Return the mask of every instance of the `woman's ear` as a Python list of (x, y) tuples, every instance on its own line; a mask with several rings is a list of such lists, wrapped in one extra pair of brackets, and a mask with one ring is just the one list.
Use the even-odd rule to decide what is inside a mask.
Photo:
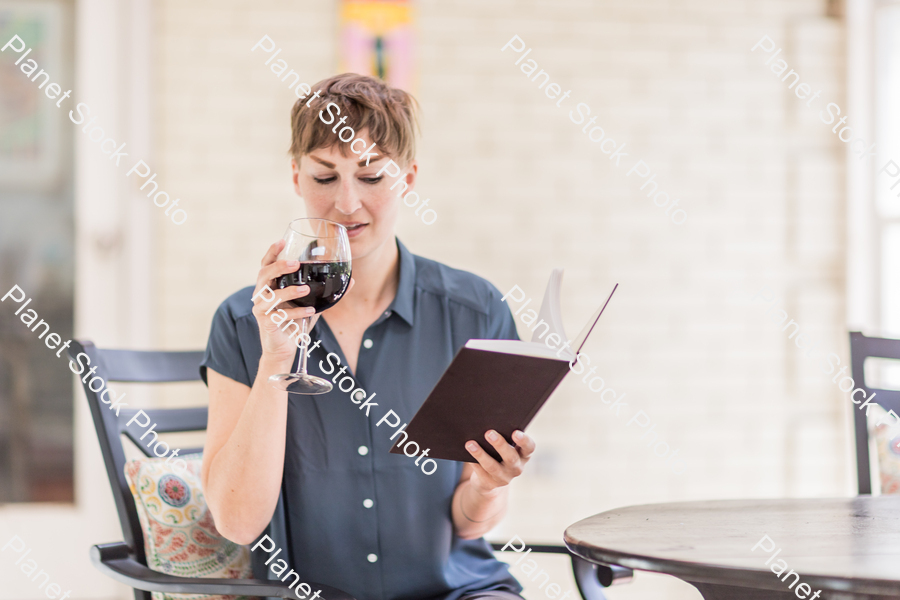
[(418, 167), (416, 159), (409, 164), (406, 175), (404, 180), (408, 187), (405, 189), (413, 190), (417, 175), (417, 171)]
[(298, 162), (296, 158), (291, 158), (292, 179), (293, 183), (295, 192), (298, 196), (302, 196), (299, 181), (300, 173), (299, 166)]

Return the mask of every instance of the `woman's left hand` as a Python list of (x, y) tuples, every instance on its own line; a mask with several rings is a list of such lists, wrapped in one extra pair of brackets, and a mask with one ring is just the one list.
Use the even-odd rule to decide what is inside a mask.
[(473, 470), (469, 483), (481, 494), (488, 495), (498, 488), (506, 486), (516, 477), (522, 474), (524, 467), (534, 452), (536, 446), (534, 440), (522, 431), (517, 430), (511, 435), (516, 446), (511, 446), (501, 435), (493, 430), (485, 433), (485, 439), (498, 453), (502, 459), (502, 463), (497, 461), (479, 446), (476, 442), (471, 440), (466, 443), (466, 449), (477, 461), (478, 465), (472, 465)]

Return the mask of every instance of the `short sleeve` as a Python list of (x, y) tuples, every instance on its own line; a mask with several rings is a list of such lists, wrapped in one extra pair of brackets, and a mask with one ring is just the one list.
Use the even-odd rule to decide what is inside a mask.
[(221, 304), (214, 315), (207, 346), (203, 360), (200, 366), (200, 374), (204, 382), (208, 384), (207, 379), (207, 367), (240, 383), (252, 388), (252, 382), (246, 367), (241, 346), (236, 319), (231, 309), (233, 296)]
[(513, 316), (507, 303), (503, 302), (501, 293), (493, 286), (490, 286), (490, 294), (488, 308), (488, 330), (483, 339), (503, 339), (520, 340)]

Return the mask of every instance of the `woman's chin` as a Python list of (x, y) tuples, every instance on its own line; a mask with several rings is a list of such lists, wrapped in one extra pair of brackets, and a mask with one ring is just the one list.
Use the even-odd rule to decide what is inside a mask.
[(348, 236), (350, 245), (351, 253), (353, 259), (361, 258), (371, 251), (371, 245), (368, 235), (358, 235), (353, 237)]

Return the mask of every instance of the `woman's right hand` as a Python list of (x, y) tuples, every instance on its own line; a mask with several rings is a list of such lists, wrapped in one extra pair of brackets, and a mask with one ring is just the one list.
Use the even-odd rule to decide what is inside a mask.
[[(276, 279), (282, 275), (296, 272), (300, 265), (299, 261), (276, 260), (286, 241), (282, 239), (271, 245), (261, 262), (253, 297), (254, 306), (252, 311), (258, 322), (263, 357), (287, 361), (293, 360), (300, 343), (299, 334), (293, 333), (299, 331), (292, 326), (288, 329), (294, 336), (282, 330), (291, 319), (302, 327), (302, 318), (311, 317), (307, 332), (312, 330), (318, 318), (313, 307), (305, 307), (295, 308), (284, 305), (284, 302), (309, 295), (310, 288), (306, 285), (288, 287), (284, 289), (278, 289)], [(277, 315), (281, 316), (279, 309), (284, 310), (288, 317), (278, 325), (270, 317)], [(273, 291), (271, 295), (265, 287)], [(270, 314), (264, 314), (271, 309)]]

